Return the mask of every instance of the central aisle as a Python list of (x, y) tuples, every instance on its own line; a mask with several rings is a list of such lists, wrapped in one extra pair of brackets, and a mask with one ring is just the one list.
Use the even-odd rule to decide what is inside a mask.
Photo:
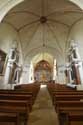
[(52, 102), (49, 94), (47, 90), (46, 85), (41, 85), (41, 87), (36, 100), (34, 105), (33, 106), (32, 112), (30, 114), (29, 121), (28, 125), (58, 125), (58, 122), (56, 113), (52, 105)]

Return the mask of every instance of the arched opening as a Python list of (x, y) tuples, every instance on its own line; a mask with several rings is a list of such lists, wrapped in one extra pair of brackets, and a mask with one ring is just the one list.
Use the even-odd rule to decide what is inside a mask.
[(57, 59), (54, 59), (53, 55), (49, 54), (51, 53), (43, 52), (45, 53), (40, 53), (36, 55), (33, 57), (31, 63), (32, 61), (31, 66), (32, 67), (31, 70), (30, 74), (33, 74), (29, 77), (33, 79), (34, 77), (34, 81), (36, 81), (40, 82), (45, 83), (49, 81), (57, 79), (56, 78), (56, 70), (55, 72), (56, 68), (56, 64), (53, 62), (57, 62), (55, 60)]
[[(33, 56), (39, 53), (49, 53), (55, 58), (56, 58), (58, 66), (59, 65), (65, 65), (66, 51), (68, 49), (69, 45), (68, 37), (70, 32), (69, 32), (73, 24), (81, 18), (83, 14), (82, 15), (82, 10), (72, 2), (64, 0), (54, 0), (52, 3), (50, 0), (46, 1), (42, 0), (36, 0), (35, 2), (32, 0), (31, 1), (25, 0), (26, 1), (19, 0), (19, 2), (20, 4), (11, 2), (12, 4), (11, 8), (9, 8), (5, 11), (8, 12), (4, 18), (1, 24), (2, 29), (0, 29), (1, 34), (4, 34), (3, 29), (3, 27), (7, 34), (4, 38), (3, 36), (5, 35), (0, 36), (2, 43), (1, 49), (3, 49), (7, 48), (6, 52), (7, 51), (8, 52), (10, 48), (10, 43), (14, 44), (13, 43), (13, 41), (16, 40), (19, 46), (19, 52), (21, 52), (22, 60), (22, 64), (24, 67), (25, 61), (27, 65), (29, 61), (31, 63)], [(60, 77), (61, 78), (60, 81), (63, 82), (63, 78), (64, 76), (62, 73)], [(9, 37), (6, 36), (11, 33), (12, 33)], [(53, 66), (54, 59), (53, 58), (52, 65)], [(37, 60), (37, 62), (35, 63), (37, 63), (41, 60)], [(24, 83), (26, 82), (24, 78)], [(54, 78), (52, 79), (55, 79), (55, 75)], [(7, 27), (7, 28), (5, 27), (6, 25)], [(43, 59), (44, 58), (40, 59), (43, 60)], [(46, 61), (50, 62), (47, 60), (46, 60)], [(29, 70), (29, 68), (26, 69)], [(13, 6), (16, 5), (15, 7)], [(8, 46), (6, 47), (7, 44)], [(34, 63), (33, 66), (35, 65)], [(28, 82), (28, 77), (27, 80)], [(8, 28), (8, 32), (7, 30)], [(3, 44), (4, 42), (4, 46)]]
[(44, 83), (48, 82), (52, 80), (52, 73), (53, 75), (52, 71), (53, 73), (52, 68), (49, 63), (50, 62), (44, 61), (46, 60), (41, 60), (41, 61), (37, 63), (34, 69), (34, 74), (35, 80), (39, 82)]

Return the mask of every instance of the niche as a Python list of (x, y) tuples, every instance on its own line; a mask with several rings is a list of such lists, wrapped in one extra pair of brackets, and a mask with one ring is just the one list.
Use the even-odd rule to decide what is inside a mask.
[(4, 67), (6, 57), (6, 53), (0, 49), (0, 75), (3, 75)]

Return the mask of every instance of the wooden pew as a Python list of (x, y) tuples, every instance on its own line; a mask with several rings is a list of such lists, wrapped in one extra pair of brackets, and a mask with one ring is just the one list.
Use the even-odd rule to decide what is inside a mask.
[(31, 83), (33, 84), (24, 84), (16, 85), (14, 88), (14, 90), (18, 90), (22, 91), (31, 92), (33, 93), (33, 97), (34, 103), (36, 98), (36, 97), (40, 89), (40, 84), (36, 83)]
[(57, 101), (55, 106), (57, 109), (61, 107), (83, 107), (83, 101)]
[(27, 90), (29, 92), (34, 92), (32, 93), (37, 94), (40, 88), (40, 84), (36, 83), (32, 83), (30, 84), (23, 84), (17, 85), (13, 88), (16, 90)]
[(52, 94), (55, 95), (83, 95), (83, 91), (71, 91), (73, 92), (69, 91), (53, 91)]
[(10, 123), (14, 123), (16, 125), (20, 125), (19, 114), (17, 113), (6, 112), (2, 111), (2, 113), (0, 110), (0, 124), (5, 123), (5, 124)]
[(19, 94), (20, 95), (13, 93), (15, 94), (0, 94), (0, 100), (11, 100), (9, 101), (14, 100), (20, 100), (18, 101), (22, 100), (27, 101), (28, 107), (29, 107), (29, 111), (33, 110), (32, 109), (32, 98), (31, 97), (33, 96), (29, 95), (25, 95)]
[(16, 125), (20, 125), (20, 121), (24, 121), (24, 125), (27, 125), (28, 121), (29, 110), (30, 111), (32, 107), (32, 105), (34, 102), (40, 87), (39, 85), (31, 85), (30, 83), (29, 87), (25, 85), (22, 86), (21, 89), (11, 90), (0, 90), (0, 120), (1, 120), (0, 122), (4, 122), (3, 118), (4, 120), (5, 118), (7, 123), (7, 121), (10, 122), (14, 122), (15, 124)]
[(61, 84), (55, 83), (57, 84), (47, 84), (47, 89), (48, 87), (49, 91), (58, 91), (56, 90), (61, 91), (74, 91), (75, 90), (76, 92), (76, 88), (72, 88), (68, 86), (64, 85), (66, 84)]
[(57, 101), (76, 101), (79, 100), (77, 101), (83, 100), (83, 95), (58, 95), (56, 94), (53, 98), (53, 104), (55, 105)]
[(83, 91), (78, 91), (74, 88), (75, 89), (65, 86), (66, 85), (54, 84), (56, 85), (52, 84), (50, 85), (48, 85), (48, 90), (52, 99), (53, 103), (55, 107), (55, 109), (58, 115), (60, 123), (60, 125), (71, 125), (72, 122), (75, 121), (77, 122), (82, 121), (82, 125), (83, 123)]
[[(83, 124), (83, 108), (81, 107), (72, 107), (74, 108), (70, 107), (61, 107), (63, 108), (59, 108), (58, 119), (59, 117), (59, 124), (62, 125), (72, 125), (70, 124), (74, 121), (75, 122), (79, 122), (80, 120)], [(74, 125), (74, 124), (73, 123), (73, 125)]]
[[(21, 121), (25, 122), (24, 123), (24, 125), (27, 125), (28, 121), (29, 111), (27, 103), (27, 101), (23, 101), (13, 100), (0, 100), (0, 117), (1, 115), (0, 120), (3, 116), (3, 118), (6, 118), (6, 120), (10, 120), (11, 122), (12, 116), (13, 114), (15, 117), (15, 113), (17, 117), (18, 116), (17, 118), (16, 116), (16, 121), (19, 121), (15, 123), (17, 123)], [(6, 114), (6, 113), (10, 113), (7, 115), (9, 116), (7, 119)], [(4, 116), (3, 114), (4, 112)], [(19, 123), (18, 125), (20, 125)], [(2, 123), (2, 120), (1, 121)]]
[(16, 94), (21, 94), (28, 95), (32, 95), (33, 97), (33, 93), (31, 92), (30, 92), (23, 90), (24, 91), (20, 90), (12, 90), (4, 89), (0, 89), (0, 94), (13, 94), (11, 93)]
[(32, 99), (31, 98), (32, 101), (32, 105), (34, 102), (34, 94), (32, 92), (28, 92), (24, 90), (11, 90), (5, 89), (7, 90), (3, 89), (0, 89), (0, 95), (3, 94), (8, 94), (11, 95), (11, 94), (15, 95), (13, 94), (18, 95), (30, 95)]
[[(50, 84), (48, 85), (48, 89), (49, 89), (50, 95), (52, 99), (52, 102), (54, 104), (55, 103), (56, 96), (59, 96), (59, 99), (60, 99), (60, 96), (59, 95), (77, 95), (78, 96), (78, 95), (83, 95), (83, 91), (77, 91), (75, 88), (71, 88), (65, 85), (60, 85), (60, 84)], [(61, 98), (61, 100), (65, 100), (64, 97)], [(71, 101), (73, 97), (71, 98)], [(77, 100), (79, 100), (79, 98)], [(57, 98), (58, 99), (58, 97)], [(70, 100), (70, 98), (69, 99)], [(63, 98), (63, 99), (62, 98)], [(76, 99), (76, 98), (75, 99)], [(67, 100), (68, 100), (68, 99)]]
[[(61, 97), (61, 100), (68, 100), (69, 99), (69, 100), (72, 100), (73, 99), (73, 95), (75, 97), (75, 101), (77, 96), (77, 100), (80, 100), (80, 98), (82, 98), (83, 95), (83, 91), (73, 91), (71, 92), (71, 91), (66, 91), (64, 92), (64, 91), (56, 91), (56, 92), (53, 92), (51, 93), (52, 102), (54, 106), (56, 100), (60, 100)], [(67, 96), (70, 98), (67, 98)], [(72, 97), (70, 97), (71, 95)], [(67, 98), (67, 99), (66, 98)]]
[(56, 104), (56, 111), (58, 114), (60, 125), (64, 125), (66, 122), (66, 125), (71, 125), (69, 124), (73, 121), (83, 121), (83, 101), (57, 101)]
[(63, 84), (47, 84), (47, 87), (51, 97), (53, 97), (53, 93), (57, 93), (58, 91), (58, 93), (61, 92), (72, 92), (76, 91), (76, 88), (72, 88), (67, 86)]

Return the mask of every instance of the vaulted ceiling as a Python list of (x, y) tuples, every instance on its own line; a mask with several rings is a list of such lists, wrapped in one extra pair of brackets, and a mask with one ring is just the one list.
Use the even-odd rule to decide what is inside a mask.
[[(41, 58), (40, 54), (42, 53), (47, 53), (53, 55), (53, 57), (57, 59), (63, 57), (61, 58), (65, 58), (66, 50), (69, 44), (68, 41), (68, 36), (71, 29), (74, 24), (78, 21), (83, 18), (83, 14), (81, 9), (72, 3), (67, 0), (25, 0), (25, 1), (21, 3), (15, 7), (10, 11), (8, 13), (3, 20), (3, 22), (8, 24), (12, 26), (18, 33), (19, 35), (22, 48), (23, 55), (25, 60), (27, 60), (28, 57), (32, 58), (36, 55), (38, 54), (37, 61), (38, 63), (38, 60), (42, 60), (39, 58)], [(45, 58), (47, 58), (46, 56)], [(47, 57), (47, 54), (46, 55)], [(49, 61), (49, 58), (48, 59)]]

